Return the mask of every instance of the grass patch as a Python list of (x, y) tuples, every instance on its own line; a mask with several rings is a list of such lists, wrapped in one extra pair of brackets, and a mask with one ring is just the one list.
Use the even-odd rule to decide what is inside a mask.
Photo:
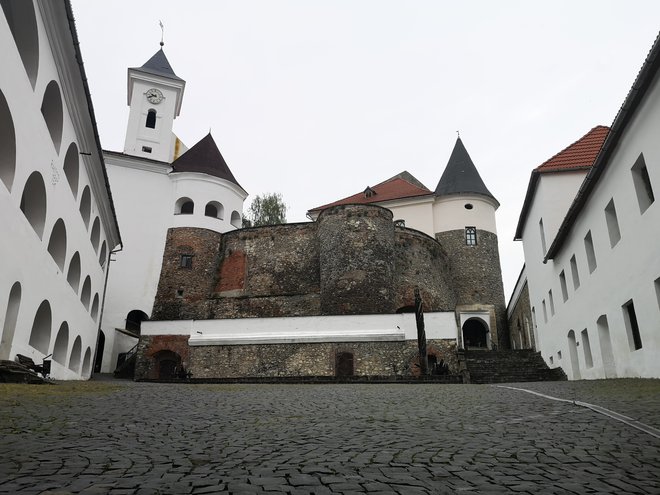
[(48, 400), (61, 397), (72, 397), (88, 395), (104, 395), (114, 393), (122, 389), (121, 385), (115, 383), (92, 381), (69, 381), (65, 382), (57, 382), (54, 384), (43, 384), (39, 385), (25, 384), (4, 384), (0, 383), (0, 402), (13, 402), (32, 399), (37, 400)]

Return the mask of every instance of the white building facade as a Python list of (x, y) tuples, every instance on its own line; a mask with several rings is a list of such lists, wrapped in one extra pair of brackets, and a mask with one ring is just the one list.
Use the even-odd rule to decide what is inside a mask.
[(584, 169), (542, 175), (531, 198), (529, 190), (516, 237), (523, 241), (530, 298), (538, 345), (549, 366), (561, 366), (571, 379), (584, 379), (626, 377), (660, 377), (660, 261), (658, 250), (660, 239), (660, 207), (654, 198), (660, 189), (660, 86), (658, 75), (660, 47), (657, 39), (647, 59), (588, 172)]
[(0, 359), (14, 360), (17, 354), (28, 356), (38, 364), (52, 354), (51, 377), (59, 379), (86, 379), (91, 375), (100, 319), (103, 309), (109, 254), (121, 243), (81, 57), (70, 4), (66, 1), (3, 0), (0, 15), (0, 116), (0, 214), (3, 233), (0, 237)]

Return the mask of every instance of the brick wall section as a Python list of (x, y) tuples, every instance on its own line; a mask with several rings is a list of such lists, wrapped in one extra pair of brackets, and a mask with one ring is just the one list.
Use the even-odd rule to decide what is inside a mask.
[(533, 319), (531, 313), (531, 305), (529, 295), (528, 286), (526, 282), (508, 320), (508, 324), (510, 333), (511, 345), (514, 347), (513, 343), (516, 342), (515, 349), (532, 349), (536, 348), (533, 326)]
[(225, 257), (220, 266), (219, 280), (214, 292), (220, 293), (235, 290), (244, 290), (245, 286), (246, 270), (246, 256), (243, 251), (237, 250), (230, 253)]
[(180, 356), (183, 366), (187, 369), (189, 365), (189, 356), (188, 335), (158, 335), (154, 336), (141, 336), (138, 344), (137, 357), (135, 372), (135, 380), (158, 379), (158, 369), (157, 354), (162, 351), (170, 351), (174, 352)]
[(456, 304), (456, 298), (453, 288), (449, 285), (450, 275), (449, 261), (446, 253), (436, 240), (420, 232), (410, 229), (396, 227), (395, 233), (395, 268), (394, 291), (394, 305), (397, 309), (414, 306), (414, 288), (419, 287), (423, 302), (424, 311), (453, 311)]
[[(172, 228), (168, 230), (159, 283), (151, 320), (205, 319), (208, 313), (206, 302), (215, 285), (216, 274), (218, 270), (219, 259), (218, 255), (222, 234), (207, 229), (187, 228)], [(181, 267), (181, 257), (185, 254), (193, 256), (192, 268)], [(182, 291), (182, 295), (178, 295), (177, 291)]]
[[(276, 376), (335, 376), (335, 357), (338, 352), (353, 352), (354, 362), (354, 374), (363, 376), (400, 375), (406, 376), (419, 374), (417, 348), (417, 340), (397, 342), (324, 343), (247, 345), (227, 346), (200, 346), (190, 347), (189, 368), (195, 378), (271, 377)], [(455, 349), (455, 340), (430, 340), (428, 346), (429, 354), (435, 355), (446, 362), (452, 372), (456, 372), (458, 366)]]
[(510, 344), (507, 326), (506, 310), (499, 255), (497, 234), (482, 230), (477, 230), (477, 246), (469, 246), (465, 244), (465, 230), (454, 230), (436, 234), (436, 238), (440, 243), (446, 252), (451, 253), (450, 258), (452, 285), (456, 294), (457, 304), (464, 305), (494, 305), (495, 311), (497, 342), (493, 342), (500, 348), (509, 349)]
[(318, 227), (318, 240), (320, 248), (320, 273), (321, 313), (327, 315), (354, 314), (386, 314), (395, 312), (393, 293), (394, 269), (394, 228), (391, 211), (380, 207), (357, 205), (335, 207), (322, 211), (317, 221)]

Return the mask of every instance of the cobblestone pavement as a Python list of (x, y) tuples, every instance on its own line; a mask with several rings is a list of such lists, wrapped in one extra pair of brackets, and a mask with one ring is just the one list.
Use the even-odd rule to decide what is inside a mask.
[[(0, 494), (152, 494), (275, 493), (304, 494), (368, 493), (431, 494), (458, 493), (649, 493), (660, 494), (660, 439), (582, 407), (508, 389), (485, 385), (177, 385), (95, 381), (44, 386), (0, 385)], [(552, 395), (591, 402), (617, 410), (640, 419), (657, 419), (660, 403), (660, 380), (624, 380), (620, 381), (515, 385)]]

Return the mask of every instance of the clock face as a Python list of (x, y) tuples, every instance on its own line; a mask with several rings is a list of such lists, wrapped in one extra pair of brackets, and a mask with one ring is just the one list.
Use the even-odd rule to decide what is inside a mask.
[(159, 89), (153, 88), (148, 90), (145, 94), (147, 99), (150, 103), (156, 104), (159, 104), (164, 98), (163, 94), (162, 93)]

